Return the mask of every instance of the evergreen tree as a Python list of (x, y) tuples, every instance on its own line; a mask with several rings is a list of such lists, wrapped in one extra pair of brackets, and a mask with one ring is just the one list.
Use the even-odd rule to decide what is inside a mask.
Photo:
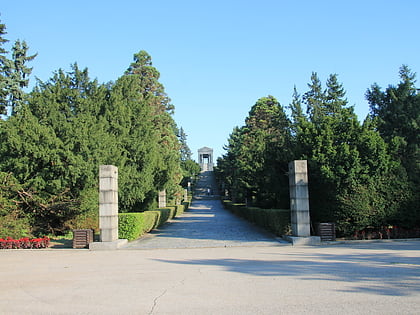
[(181, 161), (185, 161), (193, 159), (192, 158), (192, 153), (187, 143), (187, 136), (182, 127), (179, 130), (178, 136), (180, 144), (180, 149)]
[(0, 114), (2, 115), (7, 114), (7, 104), (8, 86), (8, 82), (7, 78), (5, 74), (5, 67), (8, 62), (7, 55), (7, 50), (2, 46), (9, 41), (3, 36), (7, 34), (6, 29), (6, 25), (0, 22)]
[(198, 163), (192, 160), (192, 153), (187, 143), (187, 136), (182, 127), (178, 130), (178, 136), (180, 144), (180, 150), (181, 168), (183, 172), (183, 177), (182, 186), (186, 186), (189, 180), (191, 182), (191, 178), (197, 176), (201, 169)]
[(142, 95), (142, 100), (149, 106), (152, 111), (152, 119), (155, 131), (158, 133), (158, 152), (157, 156), (158, 160), (155, 171), (155, 182), (156, 192), (163, 189), (168, 190), (170, 195), (176, 194), (180, 194), (179, 187), (182, 177), (182, 172), (180, 164), (179, 147), (180, 145), (176, 135), (177, 131), (176, 125), (171, 115), (174, 108), (164, 90), (163, 86), (158, 80), (160, 75), (156, 68), (153, 67), (150, 55), (146, 51), (141, 51), (134, 55), (134, 61), (127, 70), (125, 75), (130, 76), (135, 76), (139, 78), (138, 92)]
[(23, 103), (25, 94), (22, 88), (28, 87), (29, 81), (29, 77), (32, 71), (32, 68), (27, 68), (26, 63), (34, 59), (36, 56), (36, 54), (28, 57), (27, 52), (29, 48), (24, 40), (21, 44), (21, 42), (17, 40), (14, 45), (12, 49), (12, 60), (7, 62), (5, 71), (9, 84), (8, 83), (9, 95), (9, 100), (8, 104), (11, 110), (12, 115), (16, 113), (16, 112)]
[[(370, 225), (379, 227), (390, 222), (407, 196), (405, 192), (406, 186), (401, 181), (399, 186), (389, 182), (389, 178), (396, 178), (399, 171), (398, 165), (394, 164), (386, 151), (386, 146), (379, 134), (368, 125), (361, 126), (351, 106), (347, 106), (344, 89), (337, 79), (336, 75), (331, 75), (327, 81), (327, 88), (320, 94), (320, 85), (313, 82), (319, 82), (312, 77), (312, 84), (308, 87), (316, 89), (307, 91), (304, 98), (308, 107), (316, 110), (309, 111), (310, 116), (308, 121), (301, 121), (298, 136), (298, 147), (303, 148), (302, 158), (309, 159), (310, 175), (310, 182), (311, 214), (314, 222), (325, 221), (335, 221), (339, 230), (342, 234), (348, 234), (357, 229), (362, 229)], [(399, 202), (394, 202), (397, 194), (401, 197)]]
[(238, 197), (242, 198), (246, 197), (248, 201), (255, 199), (256, 204), (265, 207), (288, 207), (287, 184), (288, 180), (286, 176), (288, 159), (290, 159), (290, 150), (284, 148), (290, 147), (290, 129), (289, 122), (283, 109), (277, 100), (271, 96), (260, 98), (251, 109), (243, 127), (235, 129), (229, 141), (228, 154), (218, 161), (218, 168), (227, 178), (228, 185)]
[(395, 160), (400, 162), (405, 169), (412, 187), (409, 191), (411, 191), (410, 203), (405, 208), (407, 209), (401, 217), (409, 218), (405, 223), (412, 226), (420, 224), (420, 157), (420, 95), (415, 85), (416, 74), (411, 71), (406, 65), (402, 65), (399, 72), (401, 80), (396, 87), (391, 85), (384, 91), (375, 83), (367, 92), (366, 96), (370, 104), (371, 113), (368, 119), (377, 129), (388, 145), (390, 152)]
[(114, 135), (117, 146), (117, 152), (120, 152), (112, 163), (120, 167), (119, 176), (121, 200), (119, 200), (122, 211), (138, 211), (143, 209), (156, 198), (155, 173), (159, 160), (159, 149), (158, 147), (159, 135), (158, 131), (154, 129), (154, 125), (152, 121), (152, 109), (144, 100), (138, 88), (140, 80), (139, 76), (128, 76), (124, 75), (117, 80), (111, 91), (110, 104), (105, 116), (106, 120), (110, 122), (109, 130), (110, 134)]

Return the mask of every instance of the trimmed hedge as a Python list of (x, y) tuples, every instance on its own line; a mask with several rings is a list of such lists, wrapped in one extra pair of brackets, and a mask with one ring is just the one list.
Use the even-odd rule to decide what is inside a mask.
[(229, 200), (222, 200), (224, 207), (232, 212), (236, 215), (242, 217), (251, 222), (261, 227), (270, 231), (276, 235), (279, 236), (290, 234), (290, 210), (280, 209), (265, 209), (254, 207), (246, 207), (245, 204), (239, 203), (234, 203)]
[(180, 205), (170, 206), (154, 210), (146, 211), (139, 213), (119, 213), (119, 238), (122, 239), (134, 240), (140, 237), (144, 234), (162, 225), (173, 218), (182, 214), (188, 209), (190, 202), (185, 202)]

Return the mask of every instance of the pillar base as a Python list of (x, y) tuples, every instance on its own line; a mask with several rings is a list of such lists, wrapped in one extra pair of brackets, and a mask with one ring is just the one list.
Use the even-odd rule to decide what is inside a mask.
[(321, 239), (319, 236), (299, 237), (297, 236), (283, 235), (282, 238), (290, 243), (294, 246), (310, 246), (321, 245)]
[(118, 239), (118, 240), (110, 242), (94, 242), (89, 244), (89, 250), (114, 250), (118, 249), (122, 247), (128, 243), (128, 240), (126, 239)]

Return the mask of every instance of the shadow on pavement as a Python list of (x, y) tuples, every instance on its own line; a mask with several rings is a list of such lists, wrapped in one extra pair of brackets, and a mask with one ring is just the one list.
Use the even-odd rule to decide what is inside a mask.
[[(314, 280), (331, 281), (340, 281), (348, 283), (348, 289), (340, 291), (344, 292), (357, 293), (363, 292), (378, 295), (401, 296), (408, 296), (420, 293), (420, 242), (412, 242), (412, 244), (399, 250), (395, 247), (386, 248), (391, 252), (383, 253), (376, 253), (374, 248), (350, 248), (351, 254), (324, 254), (313, 253), (315, 251), (292, 253), (279, 253), (283, 259), (271, 261), (252, 259), (209, 259), (187, 260), (173, 260), (155, 259), (158, 261), (173, 264), (179, 264), (201, 266), (218, 266), (229, 272), (234, 272), (263, 277), (293, 277), (300, 281)], [(405, 252), (406, 249), (411, 250), (416, 250), (416, 252)]]

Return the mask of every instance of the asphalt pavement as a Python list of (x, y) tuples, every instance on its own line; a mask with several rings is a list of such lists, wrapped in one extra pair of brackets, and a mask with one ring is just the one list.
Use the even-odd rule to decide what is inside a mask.
[(76, 249), (0, 250), (0, 314), (222, 314), (418, 314), (420, 309), (420, 240), (335, 243), (326, 245), (309, 247), (296, 247), (284, 242), (225, 211), (217, 199), (202, 195), (193, 202), (191, 209), (181, 217), (170, 222), (160, 229), (141, 239), (130, 243), (124, 249), (104, 251), (93, 251)]

